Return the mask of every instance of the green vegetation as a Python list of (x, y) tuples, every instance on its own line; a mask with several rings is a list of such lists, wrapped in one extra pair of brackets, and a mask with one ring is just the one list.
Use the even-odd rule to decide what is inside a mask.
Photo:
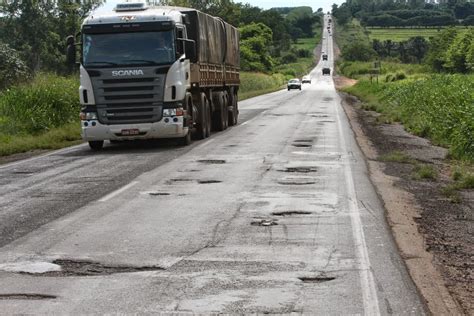
[(0, 136), (0, 156), (4, 156), (19, 153), (35, 150), (53, 149), (57, 149), (81, 143), (82, 141), (80, 134), (80, 127), (79, 122), (72, 122), (57, 128), (53, 128), (41, 134), (35, 135), (4, 135)]
[(436, 180), (438, 177), (438, 173), (436, 169), (436, 168), (431, 165), (421, 164), (417, 165), (416, 164), (412, 174), (412, 178), (416, 180)]
[(402, 152), (398, 151), (393, 151), (393, 152), (383, 155), (379, 158), (380, 161), (387, 162), (393, 162), (409, 164), (415, 164), (417, 160), (415, 160), (408, 155)]
[(22, 135), (30, 134), (35, 135), (77, 120), (80, 107), (78, 96), (78, 78), (73, 77), (65, 78), (50, 74), (38, 74), (33, 82), (12, 87), (0, 94), (0, 133), (8, 135)]

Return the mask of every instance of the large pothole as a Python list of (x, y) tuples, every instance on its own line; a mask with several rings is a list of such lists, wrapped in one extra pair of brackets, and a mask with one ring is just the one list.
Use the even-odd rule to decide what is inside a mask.
[(8, 293), (6, 294), (0, 294), (0, 300), (39, 300), (54, 299), (57, 297), (53, 295), (40, 294), (34, 293)]
[(312, 214), (312, 212), (299, 210), (289, 210), (287, 211), (277, 211), (272, 213), (272, 215), (277, 216), (287, 216), (304, 215), (308, 215)]
[(136, 266), (114, 265), (109, 265), (91, 261), (80, 260), (59, 259), (52, 261), (52, 263), (61, 267), (60, 271), (50, 271), (42, 273), (25, 273), (40, 276), (62, 277), (77, 276), (95, 276), (108, 275), (120, 273), (127, 273), (149, 271), (157, 271), (164, 270), (164, 268), (157, 266)]

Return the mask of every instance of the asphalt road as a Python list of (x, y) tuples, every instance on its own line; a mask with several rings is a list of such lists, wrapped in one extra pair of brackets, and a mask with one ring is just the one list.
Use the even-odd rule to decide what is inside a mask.
[(333, 66), (332, 39), (325, 29), (322, 50), (330, 54), (327, 62), (321, 61), (311, 73), (312, 84), (304, 84), (302, 91), (281, 91), (240, 102), (241, 118), (239, 125), (185, 148), (165, 142), (108, 145), (101, 153), (92, 153), (85, 144), (0, 167), (0, 285), (0, 314), (159, 313), (262, 313), (329, 314), (425, 314), (424, 307), (397, 251), (385, 221), (384, 210), (368, 177), (364, 158), (358, 148), (330, 76), (321, 76), (322, 66)]

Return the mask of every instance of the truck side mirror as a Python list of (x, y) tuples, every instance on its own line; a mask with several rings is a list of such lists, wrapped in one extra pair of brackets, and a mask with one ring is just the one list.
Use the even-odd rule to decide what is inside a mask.
[(191, 61), (195, 61), (196, 59), (196, 44), (194, 40), (185, 40), (185, 52), (186, 58), (190, 59)]
[(66, 62), (68, 66), (74, 66), (76, 63), (76, 46), (74, 38), (75, 37), (71, 35), (66, 38)]

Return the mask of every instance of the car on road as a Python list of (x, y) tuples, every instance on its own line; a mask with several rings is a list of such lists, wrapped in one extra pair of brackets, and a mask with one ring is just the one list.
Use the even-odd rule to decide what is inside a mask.
[(289, 80), (287, 85), (288, 91), (292, 89), (297, 89), (301, 90), (301, 83), (299, 79), (296, 78), (294, 79)]
[(323, 60), (328, 60), (328, 55), (327, 54), (323, 54), (322, 57)]
[(311, 84), (311, 77), (307, 75), (308, 76), (303, 76), (302, 80), (302, 84), (307, 83)]
[(325, 67), (322, 69), (322, 74), (325, 75), (330, 75), (331, 70), (329, 69), (331, 68)]

